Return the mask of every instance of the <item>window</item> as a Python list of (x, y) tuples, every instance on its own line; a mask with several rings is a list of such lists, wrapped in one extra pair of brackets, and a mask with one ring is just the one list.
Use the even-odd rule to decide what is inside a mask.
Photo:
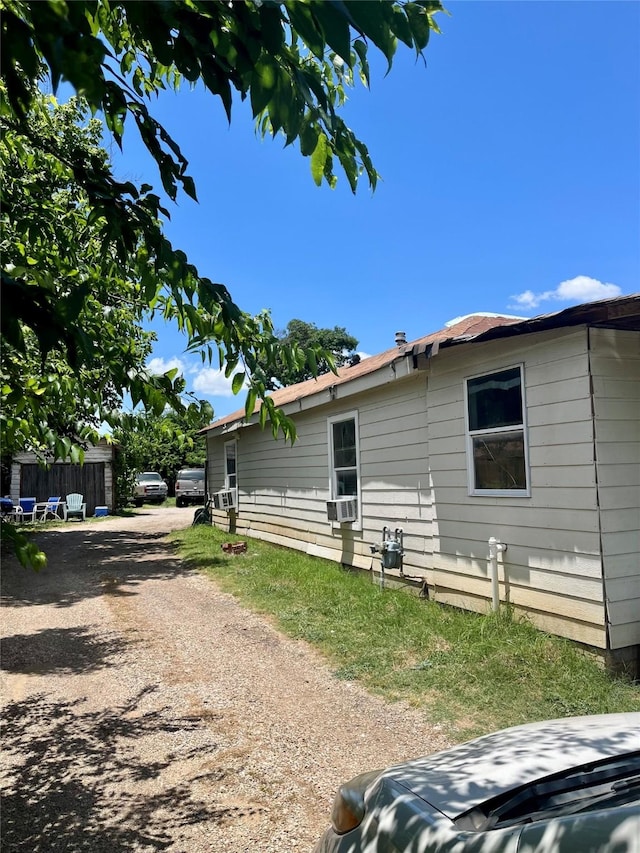
[(205, 473), (203, 469), (181, 469), (177, 475), (177, 479), (194, 480), (199, 481), (203, 481)]
[(523, 374), (522, 367), (518, 366), (466, 380), (467, 420), (467, 446), (470, 494), (502, 494), (514, 496), (529, 496)]
[(225, 489), (237, 489), (237, 445), (235, 440), (224, 443), (225, 478)]
[(329, 431), (330, 477), (331, 498), (359, 496), (359, 457), (357, 412), (347, 415), (342, 415), (329, 419), (328, 425)]

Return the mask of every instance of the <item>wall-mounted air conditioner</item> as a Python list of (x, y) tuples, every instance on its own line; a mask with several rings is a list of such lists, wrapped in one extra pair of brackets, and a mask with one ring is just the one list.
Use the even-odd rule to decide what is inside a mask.
[(327, 514), (328, 520), (340, 523), (357, 521), (358, 510), (357, 512), (357, 498), (353, 497), (344, 497), (333, 500), (327, 501)]
[(218, 510), (225, 510), (235, 509), (237, 505), (237, 496), (236, 489), (226, 489), (213, 493), (212, 497), (214, 508)]

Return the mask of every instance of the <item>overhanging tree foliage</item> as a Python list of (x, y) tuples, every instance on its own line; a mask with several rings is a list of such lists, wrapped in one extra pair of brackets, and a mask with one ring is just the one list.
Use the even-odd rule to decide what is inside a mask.
[[(158, 167), (164, 191), (174, 200), (180, 188), (195, 199), (196, 189), (179, 146), (150, 114), (149, 99), (164, 89), (201, 82), (212, 95), (220, 98), (230, 119), (234, 97), (250, 98), (254, 118), (263, 134), (282, 134), (287, 145), (297, 141), (304, 156), (310, 156), (313, 180), (335, 185), (334, 161), (338, 161), (354, 191), (362, 172), (373, 188), (378, 178), (365, 146), (345, 124), (339, 113), (347, 90), (357, 79), (369, 83), (368, 51), (371, 43), (384, 54), (390, 67), (399, 42), (421, 55), (435, 26), (433, 15), (442, 8), (438, 1), (394, 2), (387, 0), (289, 0), (285, 2), (221, 2), (217, 0), (148, 0), (144, 3), (101, 0), (45, 1), (2, 0), (2, 132), (13, 148), (12, 153), (28, 170), (35, 151), (54, 159), (67, 180), (81, 190), (87, 225), (95, 231), (96, 274), (70, 281), (62, 299), (55, 283), (57, 258), (28, 255), (20, 265), (11, 260), (2, 270), (2, 336), (14, 351), (27, 353), (30, 346), (43, 360), (55, 348), (72, 372), (101, 365), (108, 371), (115, 363), (105, 362), (103, 349), (78, 321), (92, 299), (100, 304), (101, 263), (122, 264), (135, 257), (137, 305), (146, 316), (154, 312), (176, 320), (187, 337), (187, 348), (201, 352), (204, 359), (218, 358), (230, 377), (241, 363), (233, 381), (236, 392), (248, 378), (247, 411), (252, 411), (257, 397), (264, 399), (260, 418), (293, 439), (293, 426), (266, 397), (272, 365), (281, 357), (296, 364), (301, 360), (294, 347), (280, 347), (267, 313), (254, 318), (240, 311), (224, 286), (205, 278), (164, 236), (161, 223), (169, 214), (150, 186), (117, 181), (100, 151), (88, 157), (82, 146), (58, 148), (55, 137), (34, 130), (32, 118), (39, 80), (48, 74), (55, 90), (61, 80), (67, 81), (103, 119), (119, 145), (126, 127), (133, 123)], [(115, 384), (145, 405), (160, 407), (161, 398), (180, 405), (174, 376), (155, 380), (135, 371), (133, 377), (124, 371)], [(25, 225), (9, 207), (3, 211), (3, 225), (17, 245)], [(45, 441), (58, 453), (60, 436), (41, 429), (33, 443)], [(311, 348), (305, 355), (310, 365), (318, 353)], [(28, 422), (20, 427), (30, 441)]]
[(297, 348), (299, 352), (304, 353), (317, 347), (330, 354), (332, 360), (331, 364), (326, 357), (322, 356), (311, 366), (301, 360), (300, 364), (287, 362), (280, 356), (273, 369), (271, 387), (276, 388), (294, 384), (310, 379), (317, 373), (325, 373), (332, 369), (333, 364), (337, 367), (356, 364), (360, 359), (355, 351), (358, 345), (358, 340), (347, 332), (345, 327), (319, 328), (314, 324), (293, 318), (287, 325), (287, 329), (278, 335), (281, 345), (285, 348)]
[[(180, 397), (185, 383), (175, 372), (156, 377), (148, 374), (144, 365), (151, 351), (153, 336), (141, 329), (147, 308), (139, 283), (147, 263), (143, 246), (121, 260), (110, 244), (103, 244), (85, 193), (61, 162), (71, 155), (107, 165), (106, 152), (100, 147), (102, 124), (96, 119), (86, 123), (86, 110), (76, 98), (61, 107), (41, 95), (35, 95), (29, 115), (30, 139), (22, 139), (8, 128), (0, 140), (0, 165), (2, 169), (2, 232), (0, 245), (4, 270), (10, 280), (3, 282), (3, 301), (13, 299), (13, 315), (4, 316), (1, 363), (2, 401), (0, 416), (3, 455), (28, 450), (76, 462), (82, 458), (82, 445), (98, 441), (100, 424), (118, 425), (124, 390), (128, 390), (136, 401), (144, 395), (148, 408), (162, 413), (167, 397)], [(30, 304), (31, 294), (46, 291), (55, 309), (54, 322), (48, 324), (46, 303)], [(36, 308), (30, 323), (16, 319), (16, 314)], [(186, 411), (200, 408), (193, 403)]]

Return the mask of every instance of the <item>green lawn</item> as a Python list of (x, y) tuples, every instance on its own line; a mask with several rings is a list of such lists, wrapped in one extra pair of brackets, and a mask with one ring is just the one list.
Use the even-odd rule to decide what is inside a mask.
[(367, 573), (345, 571), (339, 565), (255, 540), (248, 540), (247, 554), (228, 555), (221, 550), (221, 543), (240, 539), (203, 524), (170, 535), (184, 560), (214, 577), (220, 587), (254, 610), (271, 617), (275, 625), (290, 636), (305, 640), (325, 654), (337, 677), (359, 681), (369, 690), (391, 700), (403, 699), (426, 711), (430, 719), (446, 726), (452, 739), (458, 740), (513, 724), (555, 717), (640, 709), (640, 687), (605, 673), (597, 657), (567, 641), (539, 632), (525, 620), (514, 617), (508, 610), (484, 616), (426, 601), (405, 590), (380, 589)]

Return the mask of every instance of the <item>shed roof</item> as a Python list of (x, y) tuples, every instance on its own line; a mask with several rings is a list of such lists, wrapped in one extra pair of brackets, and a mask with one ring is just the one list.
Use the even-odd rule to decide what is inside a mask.
[[(275, 390), (270, 396), (276, 406), (280, 407), (375, 372), (401, 358), (423, 354), (432, 355), (444, 347), (577, 325), (590, 325), (640, 330), (640, 293), (571, 307), (558, 312), (527, 318), (481, 313), (468, 315), (457, 319), (443, 329), (363, 359), (357, 365), (338, 368), (337, 374), (330, 372), (294, 385)], [(245, 420), (245, 412), (243, 408), (215, 421), (200, 432), (205, 432)], [(258, 412), (261, 405), (260, 400), (255, 405), (253, 415)]]

